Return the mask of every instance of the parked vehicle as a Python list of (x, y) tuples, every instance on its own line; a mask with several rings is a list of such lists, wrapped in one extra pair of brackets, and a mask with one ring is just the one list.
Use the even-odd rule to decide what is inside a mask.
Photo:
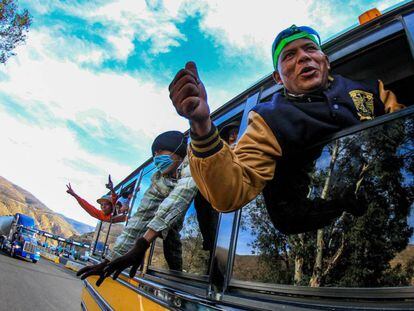
[(37, 246), (38, 245), (36, 237), (37, 232), (35, 222), (33, 218), (29, 216), (19, 213), (17, 213), (13, 216), (0, 216), (0, 249), (2, 249), (9, 253), (13, 257), (20, 257), (31, 261), (36, 264), (40, 258), (40, 253)]

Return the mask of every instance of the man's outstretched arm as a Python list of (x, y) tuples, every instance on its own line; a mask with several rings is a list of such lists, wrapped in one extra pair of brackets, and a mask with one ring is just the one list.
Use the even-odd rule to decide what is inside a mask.
[(273, 178), (276, 158), (282, 155), (281, 148), (271, 130), (260, 116), (252, 111), (249, 116), (249, 124), (247, 130), (238, 143), (234, 151), (220, 139), (218, 132), (211, 121), (205, 88), (199, 78), (195, 63), (189, 62), (186, 67), (178, 72), (169, 87), (171, 99), (178, 113), (182, 116), (190, 120), (192, 141), (189, 156), (192, 175), (198, 187), (203, 195), (217, 211), (228, 212), (240, 208), (250, 201), (262, 191), (267, 181)]
[(70, 182), (67, 186), (67, 193), (74, 197), (82, 208), (90, 215), (95, 218), (102, 221), (110, 221), (110, 215), (106, 216), (103, 212), (95, 207), (85, 200), (75, 193), (71, 187)]

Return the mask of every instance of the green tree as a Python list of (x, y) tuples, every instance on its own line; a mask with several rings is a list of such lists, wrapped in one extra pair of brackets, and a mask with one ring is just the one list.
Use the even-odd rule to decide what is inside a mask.
[(27, 33), (32, 20), (29, 13), (26, 9), (19, 13), (18, 10), (18, 0), (0, 0), (0, 63), (5, 63), (10, 56), (15, 55), (13, 51), (16, 46), (25, 42), (26, 36)]
[(351, 286), (394, 286), (399, 279), (399, 285), (408, 285), (412, 275), (412, 271), (403, 271), (391, 268), (390, 262), (396, 255), (407, 247), (408, 241), (413, 232), (407, 221), (413, 201), (412, 169), (412, 156), (414, 129), (412, 119), (393, 122), (371, 130), (354, 137), (338, 164), (338, 171), (343, 173), (335, 184), (336, 188), (332, 190), (331, 195), (338, 196), (341, 191), (353, 182), (351, 176), (358, 176), (357, 185), (360, 184), (366, 197), (367, 212), (364, 216), (353, 220), (343, 226), (342, 230), (345, 236), (345, 253), (338, 265), (326, 278), (325, 282), (330, 285)]
[(311, 180), (307, 199), (320, 198), (330, 201), (339, 199), (347, 201), (347, 196), (354, 192), (361, 194), (357, 207), (367, 211), (363, 216), (357, 218), (345, 212), (329, 225), (318, 231), (286, 236), (274, 228), (268, 216), (262, 199), (257, 200), (253, 206), (244, 207), (241, 225), (242, 230), (251, 232), (254, 239), (250, 244), (252, 255), (256, 257), (256, 269), (249, 279), (264, 282), (315, 286), (344, 286), (353, 287), (400, 286), (409, 285), (413, 277), (414, 273), (409, 264), (391, 266), (390, 262), (399, 253), (406, 248), (414, 230), (408, 223), (408, 217), (413, 206), (414, 146), (414, 122), (411, 118), (392, 122), (341, 139), (326, 147), (320, 158), (310, 172)]

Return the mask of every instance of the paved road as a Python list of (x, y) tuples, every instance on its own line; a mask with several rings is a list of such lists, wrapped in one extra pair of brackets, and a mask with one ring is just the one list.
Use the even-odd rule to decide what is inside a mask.
[(0, 311), (12, 310), (21, 311), (26, 310), (42, 311), (57, 310), (61, 311), (72, 310), (80, 310), (81, 293), (82, 285), (80, 280), (76, 278), (75, 273), (44, 259), (42, 259), (36, 264), (19, 259), (13, 259), (0, 251)]

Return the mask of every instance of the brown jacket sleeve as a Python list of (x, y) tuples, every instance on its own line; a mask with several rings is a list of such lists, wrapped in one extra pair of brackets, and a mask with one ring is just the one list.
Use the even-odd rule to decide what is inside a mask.
[(246, 131), (239, 140), (234, 150), (221, 140), (215, 127), (204, 137), (197, 137), (192, 134), (189, 155), (190, 166), (192, 175), (201, 193), (211, 204), (217, 210), (221, 212), (228, 212), (239, 209), (256, 197), (263, 189), (267, 181), (272, 179), (274, 175), (276, 158), (282, 156), (282, 150), (271, 130), (260, 115), (255, 112), (250, 112)]
[(383, 82), (379, 79), (379, 90), (380, 98), (384, 105), (385, 114), (386, 113), (391, 113), (405, 108), (405, 106), (403, 105), (398, 103), (397, 100), (396, 96), (393, 92), (389, 90), (385, 90)]

